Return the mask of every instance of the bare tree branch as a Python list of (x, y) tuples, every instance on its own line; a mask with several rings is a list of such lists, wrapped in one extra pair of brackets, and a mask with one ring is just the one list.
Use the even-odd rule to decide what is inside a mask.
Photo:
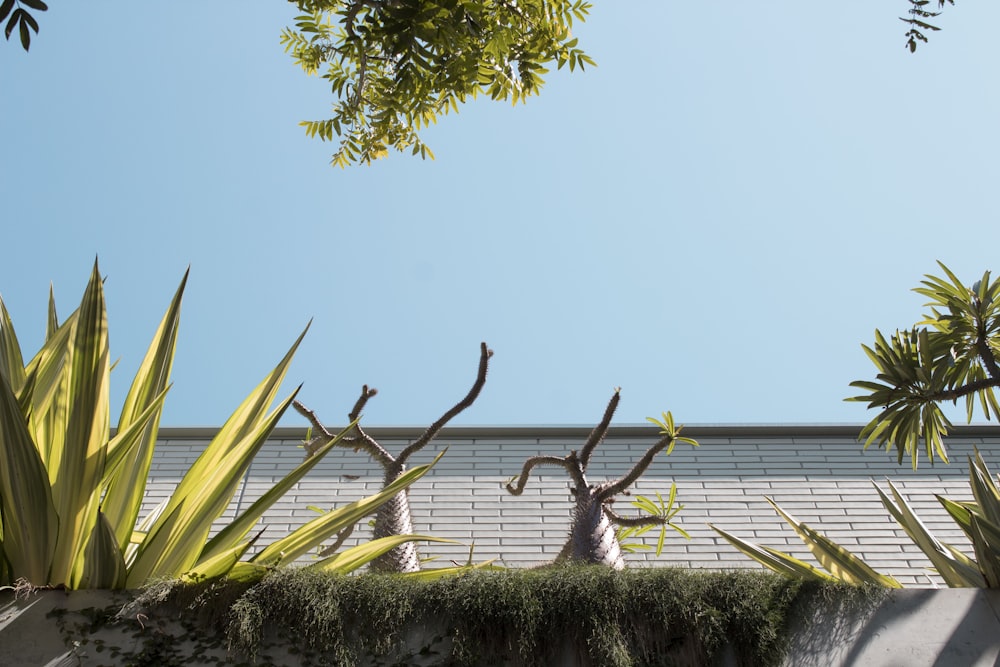
[(623, 527), (636, 527), (666, 525), (669, 521), (668, 517), (654, 516), (623, 517), (615, 512), (607, 506), (604, 507), (605, 511), (616, 524)]
[(334, 543), (321, 550), (318, 555), (323, 558), (330, 556), (336, 553), (343, 544), (352, 534), (356, 524), (351, 524), (338, 533), (337, 538)]
[(572, 476), (580, 471), (568, 461), (569, 456), (561, 458), (554, 456), (543, 456), (532, 457), (526, 460), (521, 472), (517, 479), (518, 482), (516, 486), (512, 484), (513, 480), (506, 485), (506, 490), (513, 495), (517, 496), (522, 494), (528, 480), (530, 472), (536, 465), (554, 465), (562, 467)]
[(601, 488), (596, 496), (603, 501), (625, 491), (644, 473), (658, 453), (670, 445), (674, 439), (670, 434), (662, 438), (649, 448), (643, 456), (626, 475), (616, 481)]
[(403, 450), (396, 459), (401, 464), (405, 464), (409, 457), (427, 445), (449, 421), (468, 407), (472, 405), (480, 393), (486, 381), (489, 359), (493, 356), (493, 351), (489, 349), (486, 343), (481, 342), (481, 353), (477, 377), (472, 387), (465, 397), (456, 404), (428, 428), (421, 437)]
[(614, 414), (620, 401), (620, 387), (616, 387), (613, 395), (609, 402), (601, 421), (593, 430), (590, 434), (581, 451), (580, 458), (581, 463), (585, 471), (589, 463), (590, 458), (596, 446), (602, 442), (605, 437)]

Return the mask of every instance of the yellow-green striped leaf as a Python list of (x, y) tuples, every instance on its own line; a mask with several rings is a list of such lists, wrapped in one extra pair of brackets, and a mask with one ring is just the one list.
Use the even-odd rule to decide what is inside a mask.
[[(109, 477), (102, 507), (115, 530), (118, 541), (123, 550), (127, 547), (140, 510), (157, 437), (163, 396), (169, 387), (169, 381), (176, 345), (182, 299), (189, 271), (185, 271), (183, 278), (157, 330), (127, 394), (118, 425), (119, 434), (132, 431), (137, 423), (143, 424), (133, 441), (116, 438), (109, 443), (109, 458), (121, 459), (124, 463)], [(127, 458), (116, 450), (127, 443), (129, 448)]]
[(326, 539), (374, 512), (384, 503), (428, 472), (432, 466), (440, 460), (443, 452), (430, 463), (412, 468), (378, 493), (333, 510), (307, 523), (283, 538), (277, 540), (253, 557), (251, 561), (267, 566), (292, 562), (309, 551), (321, 545)]

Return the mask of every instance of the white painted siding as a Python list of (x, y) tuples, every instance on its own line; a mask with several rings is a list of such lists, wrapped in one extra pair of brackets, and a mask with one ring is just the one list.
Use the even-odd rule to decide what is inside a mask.
[[(806, 547), (763, 499), (772, 496), (784, 509), (865, 558), (874, 567), (911, 585), (937, 582), (925, 557), (914, 547), (881, 506), (870, 480), (892, 479), (940, 539), (965, 546), (964, 537), (934, 498), (936, 493), (960, 500), (969, 500), (967, 457), (978, 447), (994, 471), (1000, 471), (1000, 429), (961, 426), (948, 441), (952, 464), (923, 465), (916, 473), (879, 449), (863, 452), (853, 427), (776, 426), (689, 427), (684, 433), (702, 442), (697, 449), (680, 444), (669, 458), (661, 455), (633, 489), (634, 495), (668, 491), (672, 480), (677, 482), (679, 501), (686, 506), (678, 519), (693, 539), (670, 535), (662, 557), (643, 551), (626, 556), (631, 566), (658, 564), (710, 569), (755, 567), (705, 525), (709, 521), (738, 535), (810, 560)], [(411, 463), (425, 463), (446, 446), (449, 451), (433, 471), (410, 488), (415, 525), (418, 532), (475, 544), (475, 560), (496, 559), (507, 566), (522, 567), (548, 562), (559, 552), (567, 532), (571, 502), (567, 478), (559, 467), (537, 467), (522, 496), (509, 496), (502, 485), (519, 472), (526, 458), (539, 454), (562, 456), (583, 444), (589, 429), (564, 427), (458, 428), (447, 429)], [(364, 454), (337, 448), (265, 515), (263, 545), (316, 516), (307, 506), (336, 507), (377, 491), (381, 486), (382, 470)], [(169, 493), (211, 437), (204, 429), (162, 429), (144, 507), (149, 508)], [(304, 429), (279, 429), (254, 461), (241, 494), (244, 508), (303, 459), (299, 441)], [(588, 476), (591, 482), (621, 476), (655, 439), (654, 429), (621, 426), (594, 452)], [(390, 453), (398, 453), (421, 429), (368, 429)], [(468, 546), (422, 545), (422, 556), (436, 556), (441, 564), (468, 559)], [(632, 513), (626, 497), (617, 503), (618, 513)], [(363, 524), (348, 545), (371, 534)], [(651, 531), (646, 543), (655, 543), (656, 533)]]

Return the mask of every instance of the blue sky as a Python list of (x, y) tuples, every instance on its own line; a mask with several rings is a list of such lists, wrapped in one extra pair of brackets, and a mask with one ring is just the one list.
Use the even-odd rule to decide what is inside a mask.
[[(428, 424), (466, 392), (474, 377), (481, 339), (496, 351), (484, 394), (454, 424), (589, 424), (597, 421), (615, 385), (624, 388), (617, 423), (636, 423), (670, 409), (681, 423), (861, 423), (870, 418), (863, 405), (843, 402), (850, 381), (873, 375), (859, 344), (920, 319), (922, 298), (909, 292), (940, 258), (968, 282), (997, 265), (998, 98), (993, 64), (1000, 4), (950, 7), (937, 21), (944, 29), (912, 55), (904, 49), (903, 2), (703, 2), (599, 1), (577, 35), (599, 66), (582, 74), (552, 73), (543, 94), (516, 108), (480, 99), (424, 133), (437, 161), (394, 154), (377, 165), (340, 171), (327, 165), (334, 146), (306, 138), (297, 121), (327, 117), (332, 98), (320, 79), (305, 77), (282, 51), (277, 36), (295, 13), (287, 2), (135, 3), (51, 3), (28, 55), (13, 43), (1, 44), (3, 150), (0, 156), (3, 245), (0, 290), (28, 355), (41, 344), (49, 282), (65, 315), (77, 304), (95, 255), (107, 280), (115, 411), (185, 267), (192, 266), (165, 425), (219, 425), (314, 318), (286, 381), (328, 423), (341, 422), (365, 382), (381, 390), (365, 411), (368, 424)], [(291, 413), (282, 424), (305, 424)]]

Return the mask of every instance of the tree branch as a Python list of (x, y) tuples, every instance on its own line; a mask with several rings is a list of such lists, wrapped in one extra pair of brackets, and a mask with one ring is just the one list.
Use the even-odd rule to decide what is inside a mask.
[(426, 430), (423, 435), (401, 452), (396, 459), (399, 464), (404, 464), (408, 458), (428, 444), (449, 421), (468, 407), (477, 399), (486, 381), (489, 359), (493, 356), (493, 351), (489, 349), (486, 343), (482, 341), (480, 359), (477, 377), (472, 387), (465, 397), (456, 404)]
[(626, 517), (619, 515), (605, 505), (605, 511), (615, 524), (624, 527), (640, 527), (647, 526), (664, 525), (670, 522), (668, 518), (660, 516), (648, 516)]
[(595, 448), (605, 437), (611, 421), (619, 403), (620, 399), (620, 387), (616, 387), (606, 409), (602, 420), (591, 432), (581, 451), (580, 458), (581, 465), (585, 471), (589, 463), (589, 460)]
[(314, 429), (318, 434), (311, 438), (308, 442), (304, 442), (303, 446), (306, 451), (306, 458), (313, 456), (318, 449), (324, 444), (332, 440), (335, 436), (327, 430), (317, 417), (313, 411), (309, 409), (296, 399), (293, 402), (293, 406), (302, 416), (306, 417)]
[(579, 474), (579, 470), (575, 468), (569, 460), (569, 456), (562, 458), (554, 456), (540, 455), (527, 459), (520, 474), (516, 479), (518, 480), (517, 485), (513, 485), (513, 479), (506, 484), (506, 489), (511, 495), (518, 496), (522, 494), (528, 480), (530, 472), (536, 465), (554, 465), (562, 467), (568, 471), (570, 475)]
[(626, 475), (615, 482), (609, 484), (600, 489), (597, 496), (602, 501), (626, 491), (647, 469), (656, 455), (674, 441), (673, 435), (666, 435), (649, 448), (643, 456)]
[(322, 558), (334, 555), (353, 532), (356, 524), (352, 524), (338, 533), (337, 538), (334, 543), (324, 548), (319, 552), (318, 556)]
[(392, 464), (396, 462), (395, 458), (376, 441), (363, 430), (359, 420), (360, 415), (370, 398), (377, 394), (377, 389), (371, 388), (367, 385), (363, 385), (362, 392), (348, 416), (349, 420), (355, 424), (355, 430), (358, 439), (352, 439), (351, 443), (356, 451), (363, 449), (379, 462), (387, 472)]
[(1000, 368), (994, 355), (990, 348), (984, 332), (978, 335), (975, 346), (978, 354), (984, 366), (993, 380), (1000, 381)]
[(921, 397), (922, 402), (930, 402), (942, 400), (955, 400), (966, 395), (989, 388), (1000, 387), (1000, 377), (996, 378), (987, 378), (975, 381), (965, 385), (949, 390), (945, 390), (928, 394)]

